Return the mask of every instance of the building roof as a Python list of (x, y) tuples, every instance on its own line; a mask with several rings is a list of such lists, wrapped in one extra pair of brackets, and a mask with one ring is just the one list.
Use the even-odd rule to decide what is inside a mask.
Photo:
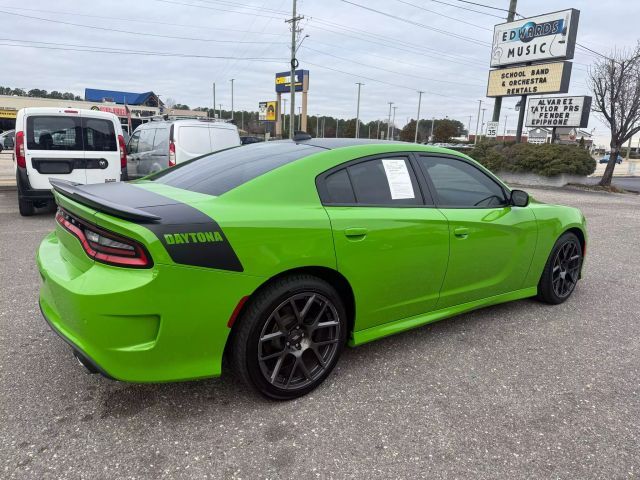
[(151, 96), (157, 97), (152, 91), (141, 93), (124, 92), (120, 91), (119, 91), (85, 88), (85, 100), (95, 102), (112, 101), (117, 104), (138, 105), (143, 105)]

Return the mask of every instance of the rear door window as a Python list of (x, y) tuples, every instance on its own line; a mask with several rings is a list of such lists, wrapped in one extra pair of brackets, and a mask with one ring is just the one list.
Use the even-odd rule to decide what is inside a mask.
[(140, 153), (151, 151), (153, 148), (154, 141), (156, 129), (152, 129), (148, 128), (150, 129), (145, 129), (141, 130), (139, 139), (138, 144), (137, 152)]
[(90, 151), (117, 151), (117, 142), (114, 124), (109, 120), (93, 118), (81, 118), (85, 136), (85, 150)]
[(419, 205), (423, 203), (417, 181), (407, 158), (390, 158), (392, 157), (365, 161), (348, 167), (348, 172), (354, 192), (357, 203), (367, 205)]
[(81, 119), (79, 116), (27, 116), (27, 149), (32, 150), (55, 150), (78, 151), (84, 150)]
[(134, 154), (138, 153), (138, 146), (140, 135), (140, 131), (136, 131), (132, 136), (128, 144), (127, 151), (128, 154)]
[(169, 128), (160, 128), (155, 130), (155, 134), (153, 146), (153, 151), (168, 152), (169, 148)]

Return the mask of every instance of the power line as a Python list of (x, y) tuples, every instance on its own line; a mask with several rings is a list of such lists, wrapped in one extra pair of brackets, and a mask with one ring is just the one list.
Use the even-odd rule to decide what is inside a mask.
[(468, 25), (481, 29), (489, 31), (492, 31), (492, 29), (476, 24), (462, 20), (458, 18), (446, 15), (437, 11), (428, 9), (419, 5), (414, 4), (403, 0), (395, 0), (400, 3), (408, 5), (433, 14), (437, 15)]
[(462, 3), (464, 3), (469, 4), (486, 8), (500, 11), (509, 12), (509, 10), (507, 9), (496, 7), (467, 0), (455, 0)]
[(186, 24), (180, 24), (173, 22), (167, 22), (148, 20), (119, 17), (85, 14), (74, 12), (55, 10), (37, 9), (33, 9), (21, 7), (15, 7), (4, 5), (0, 5), (0, 8), (12, 10), (25, 11), (29, 11), (39, 13), (48, 13), (69, 16), (74, 16), (107, 20), (111, 20), (131, 22), (139, 24), (141, 23), (166, 26), (192, 28), (201, 29), (209, 31), (214, 30), (227, 31), (241, 33), (251, 33), (274, 36), (284, 36), (280, 33), (275, 33), (251, 31), (220, 27), (198, 25)]
[(454, 84), (466, 86), (484, 87), (484, 85), (477, 84), (473, 84), (458, 82), (447, 80), (443, 80), (430, 78), (419, 75), (403, 73), (388, 69), (371, 65), (350, 59), (312, 48), (307, 46), (302, 46), (306, 50), (311, 51), (349, 62), (355, 64), (375, 69), (386, 72), (403, 76), (409, 76), (423, 80), (425, 80), (450, 84)]
[(472, 38), (438, 29), (418, 22), (374, 9), (348, 0), (341, 0), (342, 2), (353, 5), (357, 7), (383, 15), (387, 17), (395, 19), (416, 26), (448, 36), (482, 46), (488, 46), (488, 42), (482, 42)]
[(249, 15), (275, 19), (281, 20), (284, 17), (278, 16), (269, 15), (258, 13), (253, 13), (245, 12), (234, 10), (230, 10), (218, 7), (202, 5), (187, 3), (182, 2), (173, 0), (152, 0), (154, 1), (168, 4), (172, 4), (191, 7), (212, 10), (217, 11), (221, 11), (238, 14), (245, 15)]
[(499, 16), (494, 14), (473, 9), (459, 5), (448, 3), (444, 1), (438, 0), (429, 0), (435, 3), (441, 4), (449, 6), (463, 10), (469, 11), (480, 14), (497, 18), (504, 20), (504, 16)]
[(222, 43), (228, 43), (235, 44), (239, 43), (256, 44), (261, 44), (269, 43), (273, 45), (283, 44), (283, 42), (244, 41), (231, 40), (209, 39), (190, 37), (175, 36), (141, 32), (130, 31), (92, 25), (81, 24), (59, 20), (50, 19), (1, 10), (0, 13), (4, 13), (15, 16), (66, 25), (112, 32), (114, 32), (152, 37), (172, 39), (207, 42)]
[(266, 63), (278, 63), (286, 61), (286, 58), (272, 57), (263, 58), (259, 57), (218, 56), (195, 54), (179, 53), (121, 49), (117, 48), (60, 43), (10, 39), (4, 39), (0, 38), (0, 42), (10, 42), (33, 43), (38, 45), (11, 44), (5, 43), (0, 44), (0, 45), (13, 47), (36, 48), (52, 50), (64, 50), (73, 51), (112, 54), (116, 54), (120, 55), (125, 54), (129, 55), (152, 56), (168, 57), (191, 58), (217, 59), (228, 60), (241, 60), (262, 61)]

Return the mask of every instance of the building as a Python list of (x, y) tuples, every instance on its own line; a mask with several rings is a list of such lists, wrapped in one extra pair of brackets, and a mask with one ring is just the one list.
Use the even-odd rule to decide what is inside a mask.
[(555, 128), (555, 142), (553, 142), (553, 129), (549, 128), (535, 127), (537, 128), (531, 128), (528, 133), (528, 143), (540, 144), (549, 143), (553, 143), (569, 145), (579, 145), (581, 138), (584, 142), (584, 146), (589, 149), (591, 148), (593, 141), (591, 133), (578, 128), (568, 127), (559, 127)]
[(23, 96), (12, 96), (0, 95), (0, 131), (15, 129), (15, 121), (18, 110), (29, 107), (50, 107), (98, 110), (113, 113), (119, 117), (124, 129), (128, 131), (130, 120), (132, 130), (141, 124), (148, 121), (154, 116), (165, 115), (181, 118), (201, 118), (207, 116), (207, 112), (166, 108), (154, 92), (137, 93), (92, 89), (85, 89), (85, 101), (33, 97)]

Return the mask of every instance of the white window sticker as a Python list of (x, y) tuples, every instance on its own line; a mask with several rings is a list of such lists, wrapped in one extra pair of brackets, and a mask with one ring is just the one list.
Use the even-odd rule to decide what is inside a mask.
[(414, 192), (410, 177), (405, 160), (401, 159), (383, 159), (382, 161), (389, 186), (392, 199), (411, 199), (415, 198)]

